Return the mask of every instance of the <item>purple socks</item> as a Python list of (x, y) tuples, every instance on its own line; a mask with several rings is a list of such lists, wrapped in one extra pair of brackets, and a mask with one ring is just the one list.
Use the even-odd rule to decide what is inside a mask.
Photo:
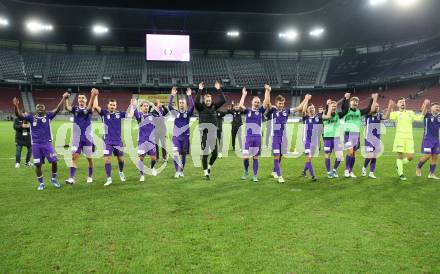
[(70, 177), (73, 178), (75, 177), (76, 171), (76, 167), (70, 167)]
[(244, 159), (243, 161), (244, 165), (244, 169), (247, 174), (249, 167), (249, 159)]
[(257, 176), (259, 165), (258, 159), (254, 159), (253, 162), (253, 172), (254, 176)]
[(123, 172), (124, 165), (124, 161), (118, 161), (118, 165), (120, 173), (121, 172)]
[(325, 164), (327, 172), (330, 172), (331, 170), (331, 165), (330, 158), (325, 158)]
[(105, 169), (107, 178), (111, 177), (112, 168), (110, 163), (105, 163)]

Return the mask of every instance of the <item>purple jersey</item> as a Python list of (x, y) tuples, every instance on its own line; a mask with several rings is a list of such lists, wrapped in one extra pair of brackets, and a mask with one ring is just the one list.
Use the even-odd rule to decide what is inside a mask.
[(424, 139), (430, 139), (437, 140), (439, 139), (440, 119), (440, 114), (434, 115), (430, 112), (425, 115), (424, 120)]
[(318, 143), (320, 133), (323, 126), (323, 121), (322, 116), (321, 114), (317, 114), (313, 117), (311, 117), (307, 115), (303, 117), (304, 128), (303, 131), (303, 139), (304, 143), (311, 144), (313, 140), (314, 145)]
[(265, 108), (261, 106), (256, 110), (250, 109), (248, 108), (244, 110), (245, 120), (245, 128), (246, 136), (249, 137), (261, 137), (262, 133), (261, 126), (262, 126), (263, 114), (265, 112)]
[(103, 123), (105, 127), (104, 132), (104, 142), (107, 144), (115, 144), (120, 145), (122, 144), (121, 131), (122, 123), (122, 119), (126, 117), (126, 112), (120, 112), (118, 111), (114, 112), (110, 112), (107, 110), (101, 109), (100, 115), (102, 119)]
[(139, 125), (138, 138), (138, 145), (142, 144), (148, 141), (149, 142), (154, 142), (155, 138), (154, 137), (156, 128), (156, 124), (158, 121), (158, 117), (154, 114), (150, 112), (151, 113), (144, 113), (137, 110), (139, 109), (135, 109), (134, 112), (134, 116), (137, 121)]
[(30, 123), (31, 139), (33, 144), (43, 144), (52, 142), (52, 137), (50, 121), (56, 116), (53, 112), (49, 112), (44, 115), (45, 116), (33, 115), (29, 115), (25, 116), (25, 120), (29, 122)]
[(183, 137), (181, 138), (189, 137), (190, 133), (189, 127), (190, 119), (194, 112), (194, 104), (193, 100), (191, 96), (189, 96), (189, 109), (183, 112), (179, 110), (174, 109), (172, 105), (173, 99), (174, 101), (174, 96), (170, 97), (169, 105), (168, 107), (171, 113), (175, 118), (174, 123), (173, 133), (173, 137)]
[(271, 120), (271, 124), (272, 136), (275, 136), (282, 137), (284, 134), (288, 120), (288, 116), (290, 115), (291, 111), (288, 107), (279, 111), (274, 107), (272, 107), (269, 111), (267, 115), (270, 119)]
[(374, 136), (379, 139), (380, 139), (381, 131), (381, 121), (383, 120), (383, 116), (380, 112), (376, 114), (372, 115), (367, 115), (365, 120), (366, 124), (366, 129), (365, 133), (366, 139), (370, 139), (373, 135)]
[(73, 128), (73, 139), (76, 140), (87, 140), (92, 141), (92, 135), (91, 124), (92, 112), (87, 109), (88, 108), (84, 108), (77, 106), (72, 106), (72, 108), (71, 112), (74, 116), (74, 121), (73, 121), (75, 125)]

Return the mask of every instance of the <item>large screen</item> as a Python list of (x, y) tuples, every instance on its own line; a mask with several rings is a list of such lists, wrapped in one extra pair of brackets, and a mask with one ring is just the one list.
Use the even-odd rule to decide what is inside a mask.
[(190, 61), (190, 40), (188, 35), (168, 35), (150, 34), (146, 34), (146, 61)]

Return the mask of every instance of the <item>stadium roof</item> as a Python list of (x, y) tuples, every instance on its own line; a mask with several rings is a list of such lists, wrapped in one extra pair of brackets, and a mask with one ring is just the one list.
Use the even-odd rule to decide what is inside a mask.
[[(364, 45), (374, 45), (392, 41), (403, 41), (431, 37), (440, 33), (440, 21), (437, 14), (440, 9), (440, 1), (432, 0), (420, 0), (419, 6), (406, 10), (400, 10), (392, 5), (374, 8), (368, 6), (368, 1), (352, 0), (342, 0), (284, 1), (280, 0), (260, 1), (168, 1), (89, 1), (43, 0), (31, 1), (5, 0), (0, 2), (0, 14), (8, 17), (11, 22), (9, 29), (0, 30), (0, 38), (7, 39), (30, 40), (55, 43), (112, 45), (121, 46), (144, 46), (144, 33), (185, 33), (191, 35), (192, 48), (212, 49), (289, 50), (329, 48), (343, 48)], [(29, 36), (23, 29), (24, 20), (35, 17), (42, 18), (54, 25), (54, 31), (49, 34), (40, 36)], [(109, 34), (103, 37), (94, 37), (90, 31), (92, 23), (105, 23), (110, 29)], [(278, 39), (278, 33), (292, 28), (299, 31), (299, 39), (291, 43)], [(312, 39), (307, 33), (315, 26), (325, 27), (325, 35), (320, 39)], [(228, 39), (225, 34), (232, 29), (238, 29), (241, 34), (239, 39)]]

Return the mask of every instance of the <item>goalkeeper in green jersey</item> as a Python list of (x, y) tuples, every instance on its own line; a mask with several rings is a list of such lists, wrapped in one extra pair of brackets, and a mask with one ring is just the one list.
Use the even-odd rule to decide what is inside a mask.
[(395, 122), (396, 133), (393, 148), (393, 152), (397, 152), (397, 157), (396, 161), (397, 171), (400, 180), (405, 181), (407, 180), (403, 172), (403, 166), (408, 163), (413, 159), (414, 155), (413, 123), (415, 121), (423, 122), (422, 121), (428, 109), (429, 100), (425, 100), (422, 106), (422, 114), (416, 114), (411, 110), (406, 109), (406, 98), (399, 98), (397, 101), (397, 106), (398, 110), (394, 111), (396, 104), (390, 99), (388, 106), (388, 110), (385, 118)]

